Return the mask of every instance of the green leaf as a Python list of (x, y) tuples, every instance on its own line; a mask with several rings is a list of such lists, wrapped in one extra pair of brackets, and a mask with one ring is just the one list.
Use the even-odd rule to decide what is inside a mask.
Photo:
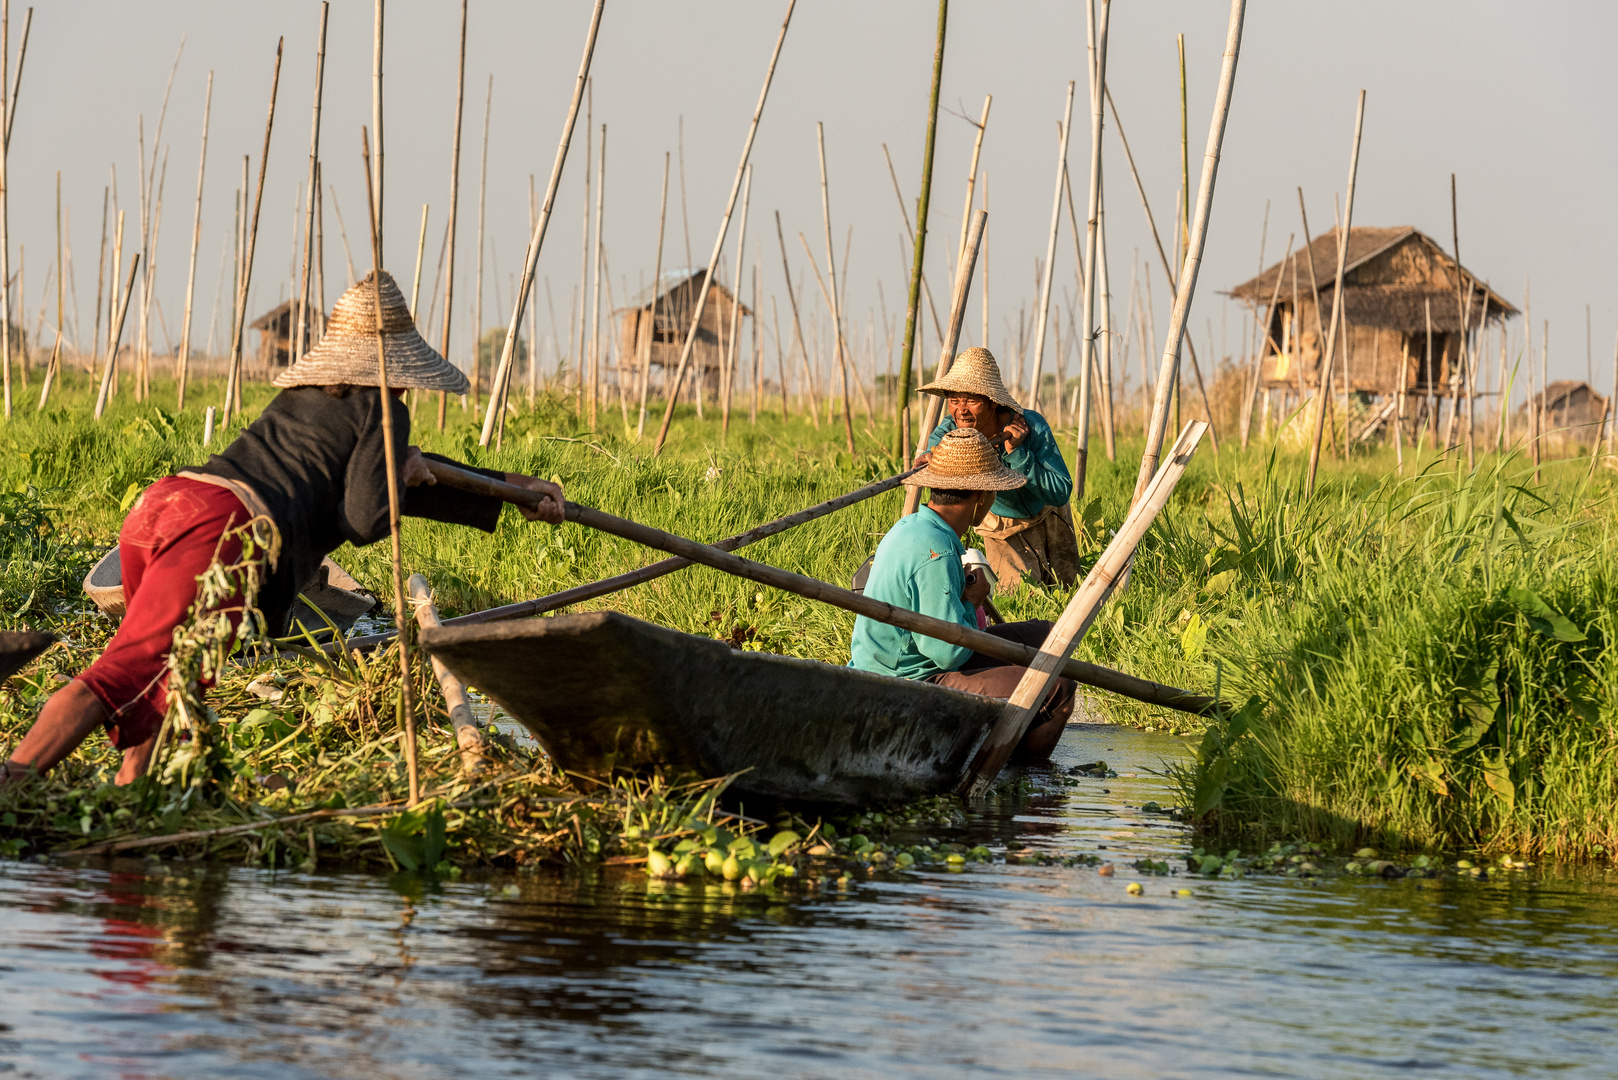
[(1234, 569), (1229, 569), (1211, 576), (1204, 585), (1203, 590), (1208, 597), (1222, 596), (1228, 592), (1238, 576), (1238, 571)]
[(391, 828), (384, 828), (381, 832), (381, 839), (384, 847), (400, 866), (409, 871), (415, 871), (422, 865), (419, 846), (413, 837), (402, 835)]
[(141, 485), (135, 482), (131, 482), (128, 486), (120, 501), (119, 510), (121, 514), (127, 512), (142, 490)]
[(1228, 786), (1228, 778), (1230, 763), (1228, 758), (1221, 757), (1210, 765), (1204, 768), (1198, 778), (1194, 792), (1194, 810), (1197, 815), (1205, 814), (1219, 805)]
[(1515, 786), (1510, 777), (1509, 770), (1505, 762), (1503, 751), (1497, 751), (1493, 757), (1484, 759), (1482, 765), (1484, 780), (1488, 787), (1504, 801), (1508, 812), (1514, 810), (1515, 794)]
[(767, 849), (769, 855), (772, 859), (782, 854), (787, 848), (801, 840), (800, 835), (791, 830), (782, 830), (774, 835), (769, 842)]
[(1182, 635), (1180, 643), (1184, 657), (1190, 661), (1201, 660), (1207, 635), (1207, 627), (1198, 613), (1193, 613), (1190, 618)]
[(1587, 634), (1580, 630), (1564, 615), (1556, 611), (1537, 594), (1529, 590), (1513, 588), (1507, 591), (1507, 598), (1526, 618), (1532, 628), (1538, 632), (1559, 641), (1578, 642), (1586, 640)]

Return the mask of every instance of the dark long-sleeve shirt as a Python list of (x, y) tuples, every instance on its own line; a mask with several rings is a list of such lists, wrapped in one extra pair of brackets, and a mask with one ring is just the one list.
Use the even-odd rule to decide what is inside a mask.
[[(318, 386), (284, 389), (221, 453), (186, 471), (204, 473), (243, 483), (257, 493), (281, 533), (282, 548), (278, 565), (267, 577), (258, 601), (273, 633), (282, 632), (298, 592), (316, 579), (322, 559), (347, 541), (361, 547), (389, 536), (389, 509), (380, 395), (376, 388), (355, 387), (342, 397), (331, 396)], [(495, 499), (430, 485), (403, 489), (402, 514), (494, 531), (502, 504)], [(396, 447), (402, 458), (409, 439), (410, 416), (402, 401), (391, 400)], [(482, 474), (504, 480), (504, 473), (478, 469)]]
[[(991, 508), (993, 513), (1002, 517), (1028, 519), (1036, 517), (1047, 506), (1060, 506), (1071, 500), (1073, 488), (1072, 477), (1050, 425), (1042, 415), (1032, 410), (1024, 410), (1022, 416), (1030, 430), (1019, 447), (1001, 455), (1005, 464), (1027, 478), (1027, 484), (1020, 488), (1001, 492)], [(929, 450), (934, 449), (945, 433), (957, 427), (952, 417), (946, 414), (929, 438)]]

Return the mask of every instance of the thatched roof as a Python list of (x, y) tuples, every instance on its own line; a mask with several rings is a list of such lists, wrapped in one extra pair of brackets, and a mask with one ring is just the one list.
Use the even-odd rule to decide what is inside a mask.
[[(619, 312), (638, 309), (650, 309), (654, 298), (660, 301), (660, 309), (672, 299), (676, 304), (682, 301), (693, 304), (706, 274), (704, 269), (682, 269), (664, 272), (656, 283), (641, 290)], [(728, 303), (739, 302), (733, 293), (717, 280), (709, 291), (709, 299), (721, 298)], [(752, 312), (745, 304), (741, 304), (741, 315), (752, 316)], [(689, 296), (672, 295), (688, 292)]]
[[(1416, 333), (1425, 328), (1429, 301), (1434, 332), (1458, 332), (1461, 323), (1456, 282), (1474, 289), (1475, 298), (1467, 324), (1476, 326), (1480, 314), (1492, 319), (1510, 318), (1518, 311), (1473, 274), (1457, 264), (1437, 243), (1413, 227), (1362, 227), (1351, 228), (1347, 244), (1344, 284), (1345, 317), (1351, 325), (1393, 327)], [(1330, 230), (1315, 238), (1307, 250), (1299, 251), (1264, 270), (1260, 275), (1229, 290), (1228, 295), (1256, 306), (1269, 304), (1279, 278), (1282, 300), (1290, 300), (1294, 270), (1300, 297), (1311, 297), (1310, 262), (1325, 310), (1330, 308), (1338, 255), (1337, 230)]]
[[(279, 326), (284, 320), (295, 318), (296, 314), (293, 301), (287, 299), (252, 322), (249, 326), (254, 329), (267, 330)], [(290, 327), (287, 332), (292, 333)]]

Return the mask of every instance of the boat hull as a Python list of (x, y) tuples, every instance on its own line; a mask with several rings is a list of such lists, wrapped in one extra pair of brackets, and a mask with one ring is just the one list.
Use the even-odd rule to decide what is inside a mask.
[(740, 774), (732, 789), (766, 798), (809, 803), (853, 805), (888, 804), (952, 790), (1004, 703), (994, 699), (807, 660), (733, 649), (718, 640), (687, 635), (611, 611), (518, 621), (424, 629), (420, 643), (429, 654), (528, 728), (561, 768), (592, 775), (657, 766), (688, 767), (710, 776)]

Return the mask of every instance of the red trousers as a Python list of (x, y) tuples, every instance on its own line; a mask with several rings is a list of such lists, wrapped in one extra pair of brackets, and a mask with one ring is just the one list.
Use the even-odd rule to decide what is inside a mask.
[(205, 572), (217, 554), (227, 566), (241, 557), (241, 540), (225, 533), (248, 523), (251, 515), (236, 496), (224, 488), (180, 477), (167, 477), (145, 490), (120, 529), (119, 546), (126, 614), (103, 654), (77, 677), (106, 706), (108, 734), (116, 748), (129, 749), (156, 735), (167, 709), (167, 663), (175, 628), (185, 622), (197, 595), (197, 578)]

